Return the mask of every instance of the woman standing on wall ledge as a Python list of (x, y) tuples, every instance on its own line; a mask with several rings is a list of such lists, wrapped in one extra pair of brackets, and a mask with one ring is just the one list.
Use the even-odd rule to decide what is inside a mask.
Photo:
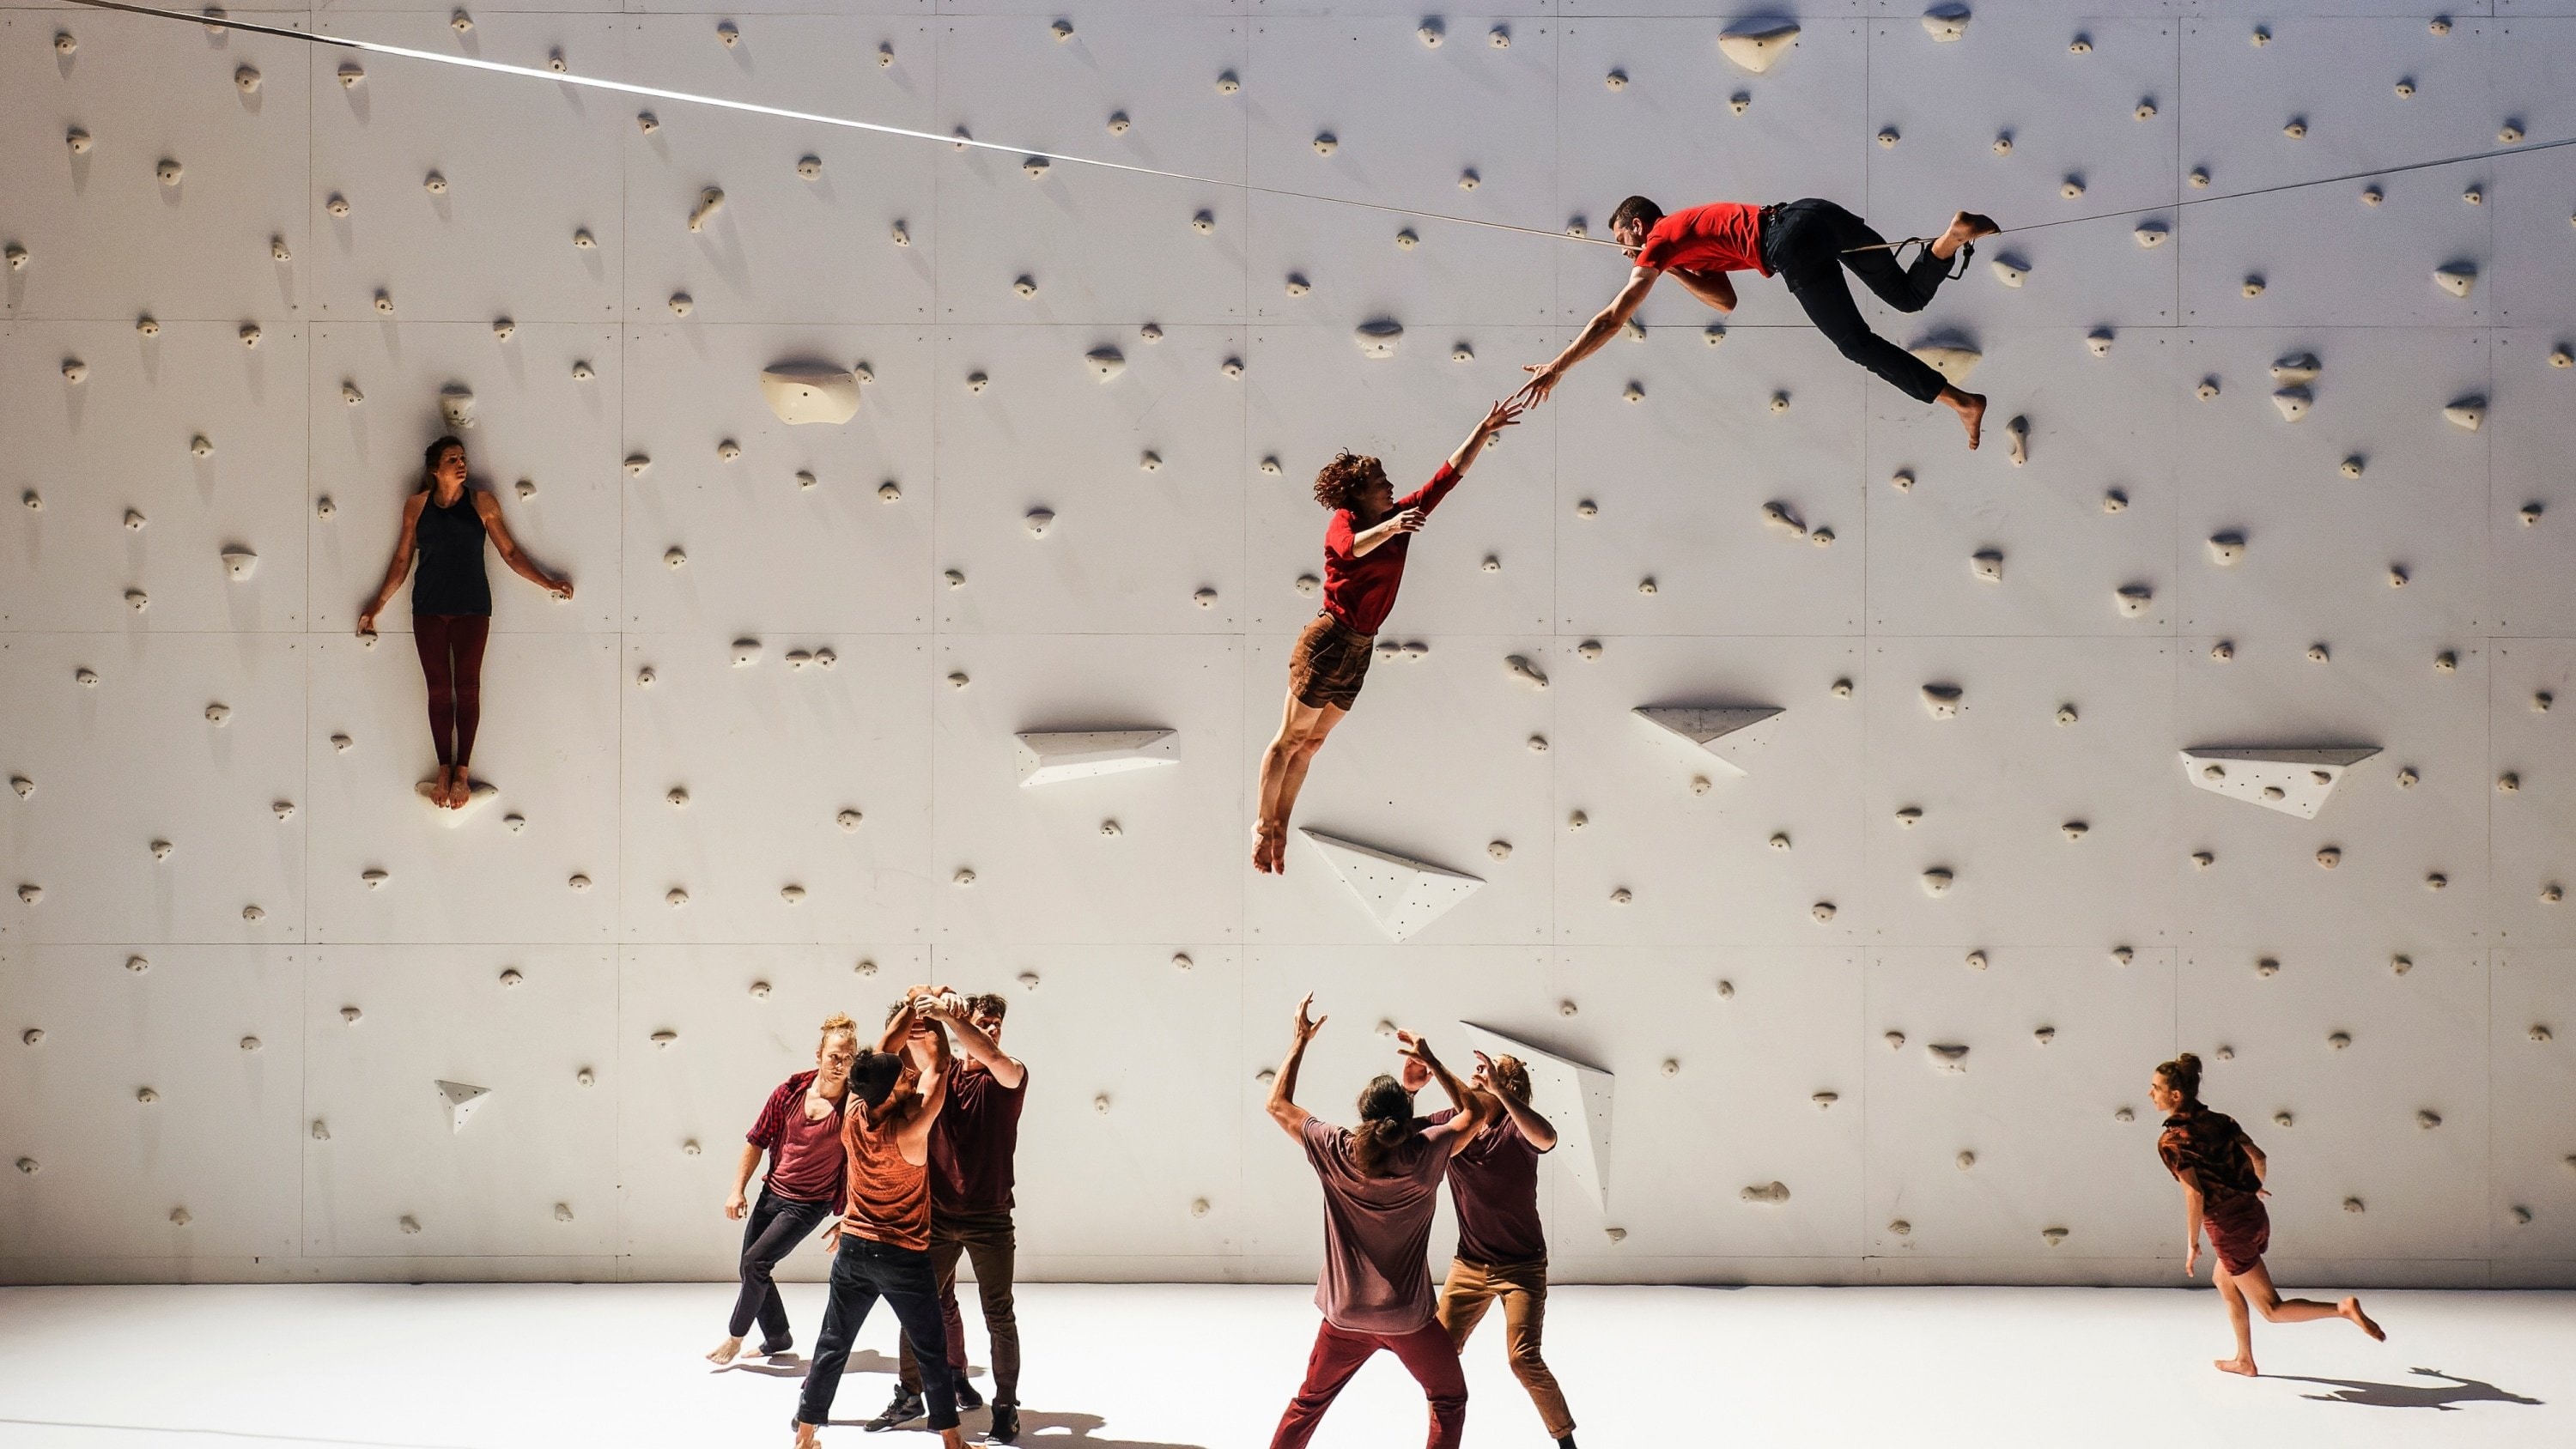
[(408, 574), (417, 552), (420, 572), (411, 592), (415, 640), (427, 685), (429, 719), (439, 766), (435, 781), (423, 783), (422, 793), (435, 805), (462, 810), (471, 799), (468, 769), (480, 714), (480, 674), (493, 606), (482, 554), (487, 535), (511, 571), (566, 601), (574, 595), (571, 582), (550, 576), (527, 559), (505, 525), (497, 499), (487, 491), (468, 489), (465, 445), (454, 436), (441, 436), (425, 449), (425, 485), (405, 502), (400, 534), (380, 592), (356, 622), (360, 637), (373, 637), (376, 621)]
[(2234, 1119), (2210, 1109), (2197, 1098), (2202, 1064), (2194, 1054), (2186, 1053), (2157, 1067), (2149, 1092), (2154, 1107), (2166, 1114), (2158, 1154), (2183, 1189), (2187, 1220), (2186, 1276), (2195, 1271), (2204, 1227), (2217, 1262), (2213, 1278), (2228, 1309), (2236, 1340), (2235, 1356), (2214, 1362), (2221, 1371), (2252, 1377), (2258, 1374), (2251, 1343), (2249, 1303), (2270, 1322), (2302, 1322), (2340, 1316), (2380, 1341), (2387, 1335), (2362, 1309), (2357, 1297), (2344, 1297), (2337, 1306), (2309, 1299), (2281, 1299), (2261, 1258), (2268, 1243), (2268, 1214), (2262, 1202), (2268, 1160)]

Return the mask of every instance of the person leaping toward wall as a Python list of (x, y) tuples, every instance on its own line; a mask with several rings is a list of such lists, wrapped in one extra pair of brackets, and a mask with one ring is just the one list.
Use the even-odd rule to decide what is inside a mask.
[(1261, 873), (1284, 873), (1287, 826), (1312, 760), (1338, 722), (1354, 706), (1371, 661), (1375, 634), (1395, 604), (1411, 537), (1460, 480), (1490, 440), (1515, 422), (1528, 404), (1499, 401), (1421, 489), (1398, 500), (1379, 458), (1342, 452), (1318, 472), (1313, 495), (1328, 510), (1321, 612), (1302, 631), (1292, 653), (1282, 725), (1262, 757), (1253, 866)]
[(1668, 214), (1646, 196), (1629, 196), (1611, 215), (1612, 235), (1636, 265), (1622, 290), (1555, 359), (1524, 368), (1534, 376), (1514, 401), (1542, 402), (1572, 367), (1599, 349), (1628, 322), (1661, 276), (1669, 273), (1697, 298), (1721, 314), (1731, 313), (1739, 301), (1728, 272), (1747, 270), (1781, 277), (1818, 329), (1848, 357), (1921, 402), (1940, 402), (1959, 416), (1973, 451), (1979, 444), (1986, 399), (1948, 384), (1930, 365), (1869, 330), (1842, 274), (1846, 266), (1883, 300), (1903, 313), (1922, 311), (1949, 274), (1954, 256), (1963, 268), (1975, 240), (2001, 230), (1993, 220), (1975, 212), (1957, 211), (1945, 232), (1925, 246), (1910, 265), (1900, 266), (1882, 237), (1859, 217), (1833, 202), (1814, 198), (1766, 206), (1720, 201)]

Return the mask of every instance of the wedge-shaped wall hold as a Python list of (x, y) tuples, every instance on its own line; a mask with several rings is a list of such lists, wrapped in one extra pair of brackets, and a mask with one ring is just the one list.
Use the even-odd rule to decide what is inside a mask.
[(2321, 374), (2321, 365), (2312, 354), (2301, 353), (2285, 356), (2272, 365), (2269, 373), (2276, 385), (2286, 387), (2303, 387), (2317, 380)]
[(1024, 788), (1177, 764), (1179, 760), (1177, 731), (1169, 729), (1140, 729), (1020, 733), (1016, 736), (1019, 774)]
[(1782, 23), (1728, 30), (1719, 37), (1718, 46), (1722, 54), (1735, 65), (1751, 73), (1762, 74), (1774, 67), (1795, 44), (1801, 28), (1794, 23)]
[(461, 1132), (468, 1120), (482, 1103), (492, 1094), (490, 1088), (440, 1079), (433, 1083), (447, 1111), (452, 1131)]
[(2480, 395), (2460, 399), (2444, 407), (2442, 411), (2444, 418), (2454, 425), (2468, 431), (2475, 432), (2482, 427), (2487, 408), (2486, 399)]
[(1362, 324), (1355, 332), (1355, 341), (1365, 357), (1382, 360), (1393, 356), (1403, 334), (1403, 327), (1393, 320), (1379, 319)]
[(1911, 354), (1928, 365), (1946, 381), (1954, 385), (1963, 384), (1982, 359), (1982, 353), (1976, 348), (1952, 342), (1928, 342), (1909, 349)]
[(2200, 788), (2302, 818), (2313, 819), (2353, 765), (2380, 752), (2375, 746), (2288, 747), (2203, 747), (2185, 748), (2180, 754), (2189, 781)]
[(763, 394), (774, 414), (787, 424), (844, 424), (858, 411), (861, 390), (854, 373), (824, 364), (784, 363), (762, 371), (760, 382)]
[(2437, 269), (2433, 274), (2434, 283), (2443, 291), (2454, 297), (2467, 298), (2473, 288), (2477, 274), (2474, 267), (2464, 263), (2457, 263)]
[(1558, 1147), (1549, 1154), (1588, 1194), (1596, 1207), (1606, 1210), (1606, 1186), (1610, 1174), (1615, 1080), (1610, 1072), (1473, 1022), (1461, 1022), (1471, 1048), (1495, 1058), (1507, 1054), (1520, 1060), (1530, 1073), (1531, 1105), (1549, 1117), (1560, 1133)]
[(1086, 354), (1085, 363), (1098, 382), (1106, 383), (1115, 378), (1124, 370), (1125, 361), (1120, 351), (1113, 347), (1102, 346)]
[(437, 797), (440, 782), (425, 779), (415, 784), (416, 795), (437, 822), (451, 829), (457, 828), (468, 818), (480, 812), (498, 793), (497, 787), (487, 782), (476, 780), (469, 781), (468, 803), (460, 808), (452, 808), (440, 803)]
[(1333, 868), (1337, 876), (1393, 940), (1402, 941), (1424, 929), (1480, 887), (1481, 879), (1307, 829), (1300, 831)]
[(1770, 743), (1778, 730), (1774, 722), (1785, 713), (1783, 707), (1763, 706), (1641, 706), (1632, 710), (1633, 715), (1707, 752), (1727, 774), (1740, 777), (1747, 773), (1742, 757), (1751, 750)]
[(1923, 15), (1921, 21), (1925, 30), (1935, 42), (1954, 42), (1963, 38), (1971, 18), (1971, 12), (1964, 4), (1949, 4), (1936, 7)]
[(1947, 1074), (1963, 1074), (1967, 1070), (1966, 1063), (1971, 1049), (1963, 1044), (1936, 1044), (1926, 1045), (1926, 1061), (1934, 1071)]

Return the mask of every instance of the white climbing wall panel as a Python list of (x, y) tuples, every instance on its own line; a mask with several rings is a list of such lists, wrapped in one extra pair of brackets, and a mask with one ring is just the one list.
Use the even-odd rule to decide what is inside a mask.
[[(1188, 173), (1157, 179), (59, 6), (0, 17), (0, 1279), (728, 1277), (737, 1233), (718, 1212), (745, 1126), (836, 1009), (870, 1024), (911, 981), (1002, 992), (1033, 1082), (1018, 1161), (1023, 1272), (1068, 1279), (1299, 1279), (1318, 1255), (1311, 1177), (1260, 1108), (1299, 996), (1328, 1013), (1299, 1100), (1337, 1119), (1409, 1026), (1466, 1066), (1462, 1019), (1605, 1070), (1617, 1084), (1601, 1196), (1551, 1165), (1541, 1187), (1559, 1277), (1623, 1281), (2174, 1281), (2180, 1229), (2144, 1086), (2177, 1049), (2209, 1060), (2208, 1094), (2270, 1149), (2281, 1275), (2367, 1283), (2576, 1283), (2576, 406), (2576, 152), (2511, 148), (2576, 138), (2576, 15), (2550, 2), (1971, 0), (1964, 34), (1935, 41), (1915, 0), (1839, 0), (1744, 14), (1701, 0), (896, 0), (506, 0), (486, 6), (244, 0), (235, 17)], [(1840, 357), (1771, 280), (1722, 320), (1672, 285), (1489, 453), (1418, 537), (1362, 701), (1317, 760), (1295, 825), (1480, 882), (1396, 940), (1313, 846), (1292, 837), (1284, 879), (1247, 870), (1255, 779), (1320, 566), (1312, 474), (1340, 448), (1379, 455), (1408, 491), (1617, 288), (1626, 264), (1595, 240), (1631, 191), (1664, 200), (1835, 198), (1898, 238), (1972, 207), (2008, 224), (1919, 314), (1862, 308), (1898, 346), (1955, 348), (1990, 401), (1984, 449)], [(431, 770), (407, 602), (353, 638), (447, 389), (471, 392), (470, 463), (530, 557), (578, 587), (558, 603), (491, 562), (496, 608), (474, 773), (497, 792), (449, 829), (410, 791)], [(2193, 786), (2180, 751), (2370, 746), (2311, 819)], [(1022, 734), (1171, 729), (1170, 763), (1024, 787)], [(759, 376), (795, 364), (851, 375), (849, 421), (791, 426)], [(1718, 756), (1639, 719), (1640, 706), (1779, 708)], [(1720, 54), (1721, 34), (1798, 26), (1760, 74)], [(456, 1128), (440, 1081), (487, 1089)]]

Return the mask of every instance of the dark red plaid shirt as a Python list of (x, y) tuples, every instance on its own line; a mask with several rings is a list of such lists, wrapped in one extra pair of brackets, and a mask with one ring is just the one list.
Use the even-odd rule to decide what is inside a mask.
[(2158, 1142), (2158, 1155), (2178, 1181), (2189, 1169), (2207, 1207), (2216, 1208), (2257, 1194), (2263, 1187), (2246, 1150), (2254, 1144), (2233, 1118), (2200, 1105), (2167, 1118)]

